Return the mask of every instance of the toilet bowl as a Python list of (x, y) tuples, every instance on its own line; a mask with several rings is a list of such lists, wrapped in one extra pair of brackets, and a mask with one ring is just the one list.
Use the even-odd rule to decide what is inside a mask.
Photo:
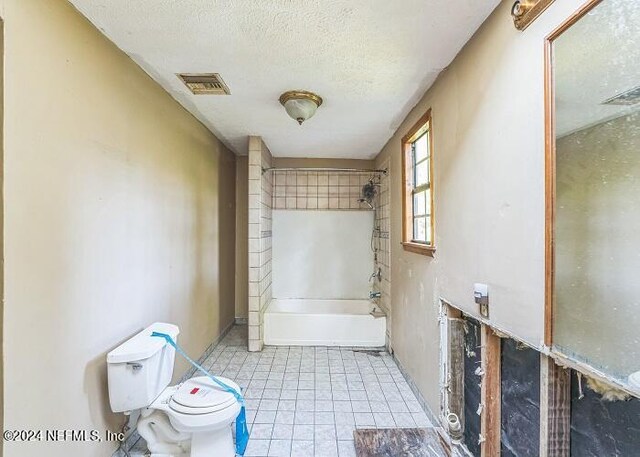
[[(234, 457), (235, 453), (231, 425), (240, 412), (240, 405), (232, 394), (222, 389), (206, 377), (195, 377), (180, 385), (166, 388), (156, 400), (143, 412), (138, 424), (138, 432), (145, 439), (153, 457), (202, 457), (207, 456)], [(229, 379), (217, 378), (227, 385), (240, 392), (239, 386)]]
[[(140, 410), (137, 428), (139, 433), (146, 441), (152, 457), (235, 457), (235, 450), (231, 425), (239, 414), (241, 407), (235, 396), (207, 377), (195, 377), (175, 386), (169, 386), (174, 368), (175, 349), (163, 339), (151, 336), (155, 332), (166, 334), (175, 341), (179, 332), (178, 328), (172, 324), (154, 323), (107, 354), (109, 398), (112, 411), (128, 413)], [(239, 386), (231, 380), (219, 377), (220, 381), (237, 392), (241, 391)]]

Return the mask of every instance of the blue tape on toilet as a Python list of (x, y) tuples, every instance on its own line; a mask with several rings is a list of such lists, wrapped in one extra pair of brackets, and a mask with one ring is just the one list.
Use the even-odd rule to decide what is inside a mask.
[(150, 336), (164, 338), (169, 344), (175, 348), (177, 352), (189, 362), (193, 366), (226, 391), (234, 395), (234, 396), (241, 405), (241, 409), (236, 421), (236, 453), (243, 456), (249, 440), (249, 433), (246, 421), (246, 415), (244, 399), (241, 394), (231, 387), (222, 382), (189, 357), (176, 343), (169, 335), (157, 332), (153, 332)]

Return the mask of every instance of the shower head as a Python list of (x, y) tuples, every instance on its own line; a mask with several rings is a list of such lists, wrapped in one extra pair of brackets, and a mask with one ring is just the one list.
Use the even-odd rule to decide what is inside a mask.
[(364, 198), (360, 198), (359, 200), (358, 198), (358, 202), (362, 203), (366, 203), (370, 208), (371, 209), (375, 208), (374, 207), (372, 203)]
[(372, 210), (374, 207), (373, 202), (375, 197), (377, 193), (376, 185), (372, 178), (361, 188), (361, 197), (358, 201), (361, 203), (366, 203)]
[(372, 203), (377, 193), (376, 186), (376, 185), (371, 178), (362, 188), (361, 192), (362, 194), (362, 200), (363, 200), (370, 204)]

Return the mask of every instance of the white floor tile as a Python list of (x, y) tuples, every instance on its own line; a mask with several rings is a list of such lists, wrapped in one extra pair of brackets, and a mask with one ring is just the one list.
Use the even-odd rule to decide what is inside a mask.
[(339, 457), (356, 457), (356, 455), (354, 441), (350, 440), (352, 441), (338, 441), (338, 449)]
[(295, 413), (292, 411), (277, 411), (275, 421), (275, 423), (284, 424), (293, 424), (294, 422)]
[(355, 429), (355, 425), (351, 424), (344, 424), (346, 425), (341, 425), (336, 427), (337, 436), (338, 440), (354, 440), (353, 433)]
[(315, 450), (314, 457), (338, 457), (337, 443), (334, 439), (333, 441), (314, 441)]
[(314, 457), (314, 442), (311, 440), (301, 441), (297, 441), (295, 440), (292, 442), (291, 457)]
[(273, 424), (254, 424), (250, 431), (250, 439), (263, 440), (261, 439), (269, 440), (271, 439), (273, 430)]
[(291, 451), (291, 447), (292, 443), (291, 440), (279, 440), (275, 439), (271, 441), (268, 453), (268, 457), (290, 457)]
[(270, 443), (270, 440), (264, 440), (250, 439), (245, 452), (245, 457), (263, 457), (268, 456), (269, 447)]
[(303, 347), (265, 347), (261, 353), (248, 353), (246, 339), (246, 327), (237, 326), (232, 330), (202, 364), (211, 369), (213, 375), (227, 373), (242, 386), (247, 408), (247, 420), (251, 427), (251, 436), (245, 457), (354, 457), (353, 432), (354, 428), (427, 427), (433, 426), (391, 356), (383, 352), (379, 357), (347, 348)]
[(313, 441), (315, 432), (314, 431), (314, 425), (295, 424), (293, 431), (293, 439), (294, 441), (298, 440), (303, 441)]
[(254, 423), (264, 423), (271, 424), (275, 423), (276, 413), (276, 411), (258, 410), (258, 411), (255, 418)]
[(314, 431), (314, 441), (325, 441), (336, 440), (336, 429), (335, 425), (320, 425), (316, 424)]
[(392, 413), (394, 419), (398, 427), (415, 427), (416, 425), (411, 413)]
[(272, 439), (276, 440), (291, 440), (293, 436), (293, 424), (274, 424), (273, 430)]

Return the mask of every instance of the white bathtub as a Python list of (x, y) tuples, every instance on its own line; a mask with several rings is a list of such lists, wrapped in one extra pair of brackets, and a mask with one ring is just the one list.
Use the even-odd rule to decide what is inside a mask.
[(386, 317), (375, 318), (369, 314), (374, 305), (368, 300), (326, 300), (304, 299), (273, 299), (266, 310), (264, 316), (264, 342), (268, 345), (307, 346), (352, 346), (379, 347), (385, 345)]

